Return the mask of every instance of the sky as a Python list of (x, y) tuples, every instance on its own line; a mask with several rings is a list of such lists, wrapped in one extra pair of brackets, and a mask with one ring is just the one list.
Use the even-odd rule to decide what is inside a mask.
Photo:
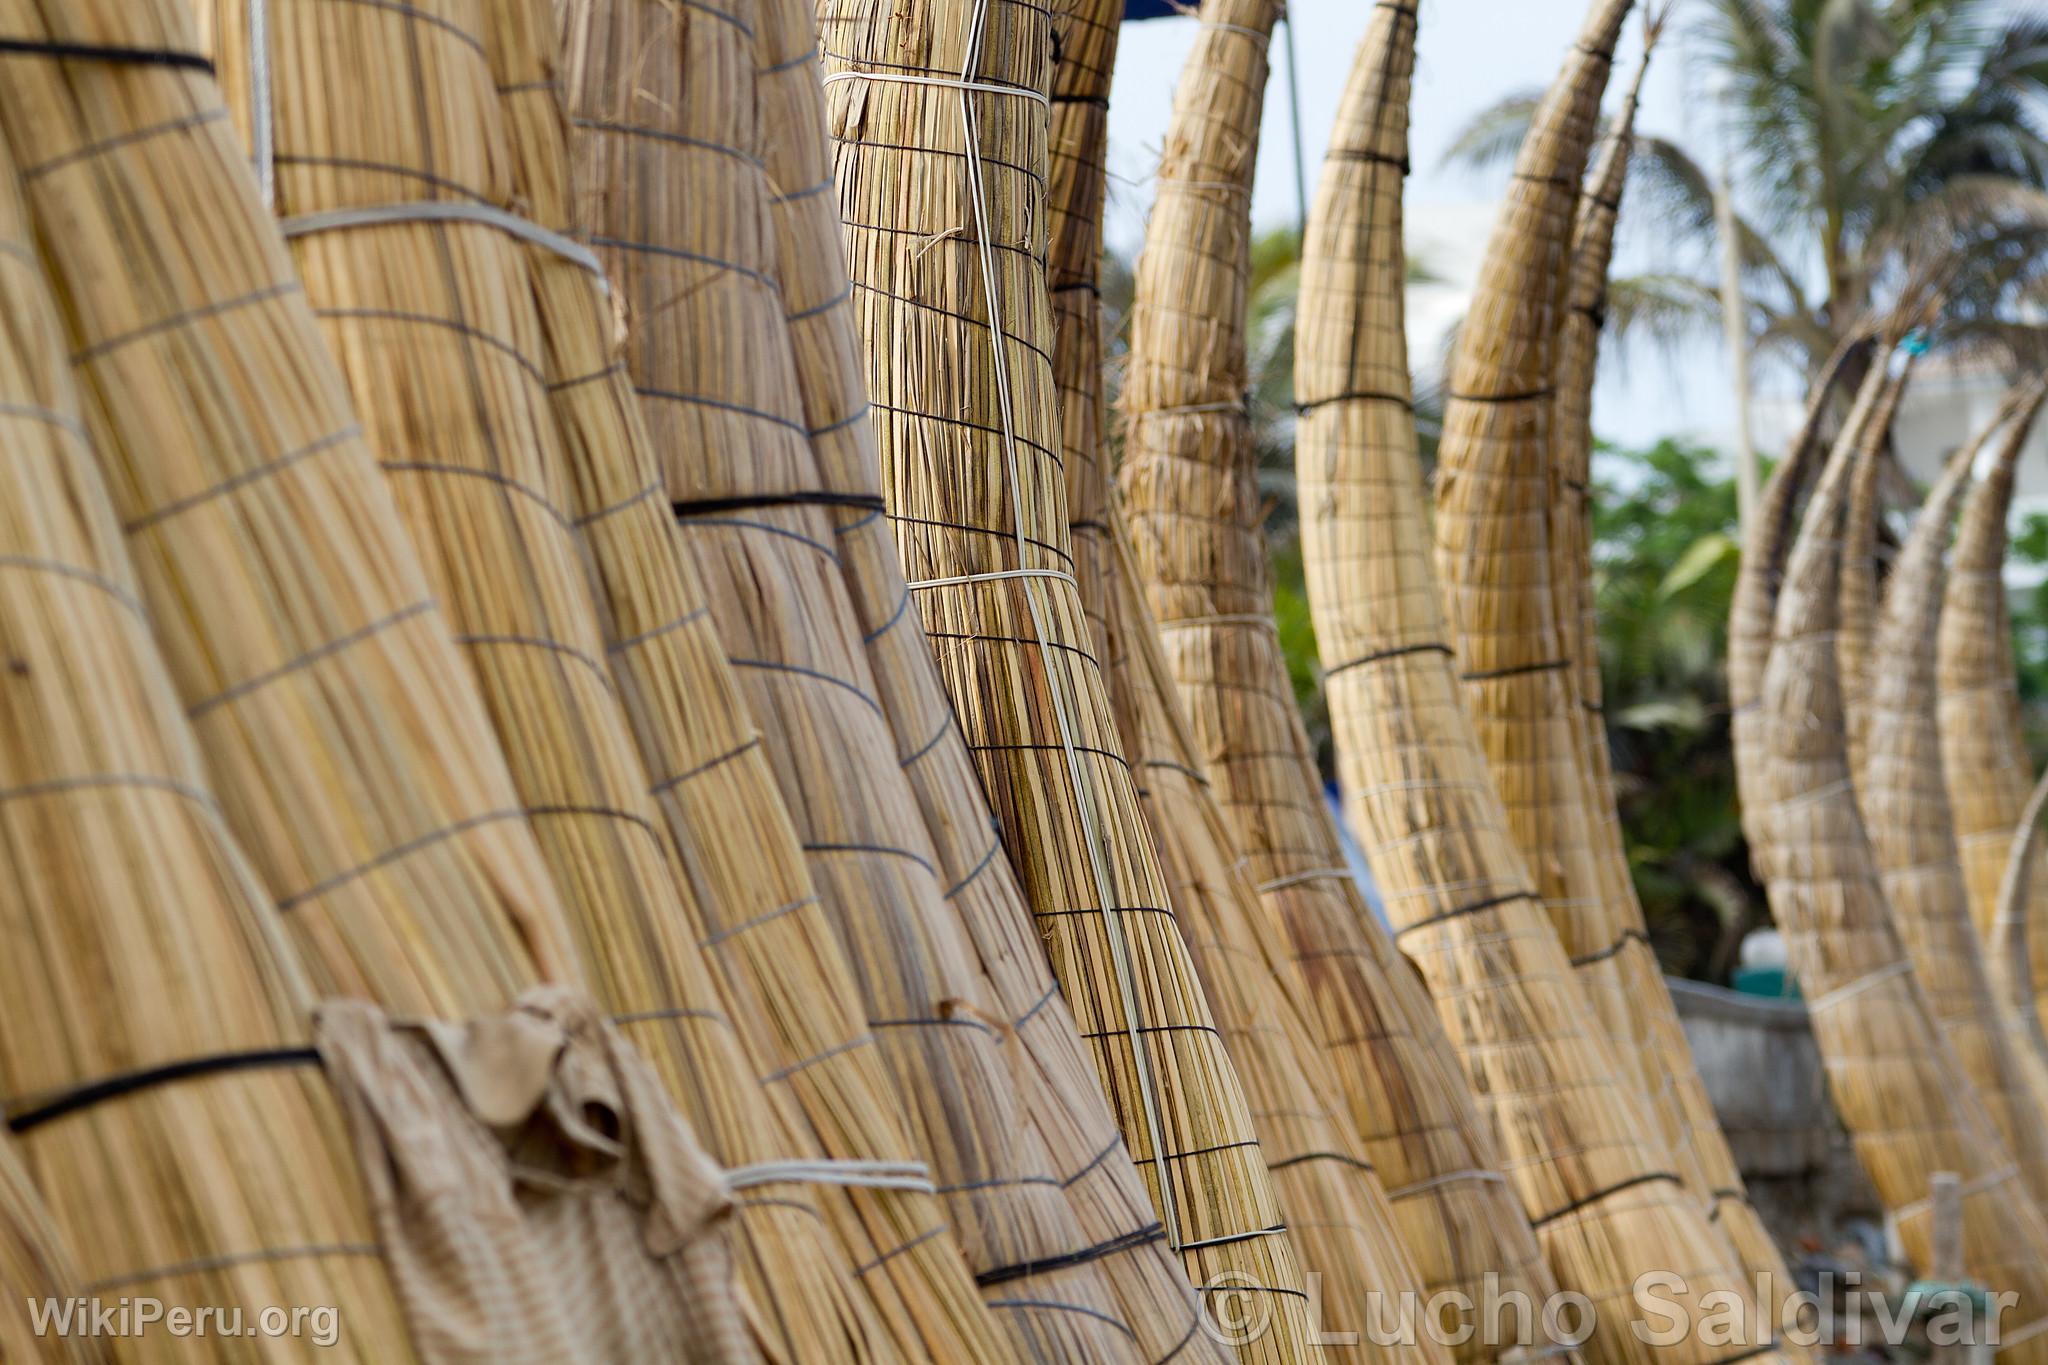
[[(1444, 167), (1444, 151), (1469, 118), (1505, 95), (1542, 86), (1555, 74), (1585, 15), (1586, 0), (1430, 0), (1423, 6), (1411, 115), (1413, 168), (1406, 199), (1408, 244), (1447, 286), (1418, 288), (1410, 299), (1411, 354), (1434, 354), (1442, 333), (1463, 312), (1463, 292), (1481, 257), (1505, 183), (1504, 172), (1480, 174)], [(1170, 113), (1173, 89), (1196, 32), (1192, 17), (1126, 24), (1121, 39), (1110, 109), (1110, 201), (1107, 230), (1110, 246), (1133, 256), (1141, 246), (1158, 152)], [(1607, 350), (1595, 396), (1595, 433), (1623, 444), (1647, 444), (1665, 436), (1690, 436), (1720, 448), (1733, 434), (1729, 372), (1718, 342), (1707, 341), (1670, 356), (1641, 346)], [(1368, 0), (1291, 0), (1298, 26), (1292, 47), (1300, 56), (1301, 135), (1311, 193), (1349, 66), (1371, 10)], [(1678, 140), (1711, 164), (1718, 143), (1704, 76), (1694, 60), (1681, 17), (1660, 43), (1646, 84), (1639, 128)], [(1276, 34), (1253, 206), (1256, 228), (1284, 226), (1296, 221), (1298, 204), (1287, 93), (1287, 42)], [(1654, 266), (1658, 253), (1648, 227), (1625, 216), (1617, 271), (1629, 272)], [(1629, 23), (1609, 104), (1614, 102), (1641, 53), (1641, 25)], [(1767, 403), (1758, 423), (1760, 445), (1769, 451), (1779, 419)]]

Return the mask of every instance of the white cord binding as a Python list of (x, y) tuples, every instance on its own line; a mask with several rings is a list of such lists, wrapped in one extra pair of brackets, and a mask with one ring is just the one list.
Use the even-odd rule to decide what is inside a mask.
[(441, 223), (471, 223), (495, 227), (511, 236), (550, 251), (596, 276), (602, 286), (609, 290), (601, 260), (588, 248), (568, 237), (492, 205), (463, 201), (417, 201), (328, 210), (285, 218), (278, 223), (284, 236), (292, 238), (359, 227), (416, 222)]
[[(1122, 1005), (1146, 1122), (1166, 1242), (1177, 1251), (1185, 1242), (1175, 1198), (1156, 1079), (1139, 1023), (1140, 1015), (1130, 949), (1105, 866), (1087, 776), (1075, 747), (1063, 675), (1046, 659), (1046, 623), (1032, 588), (1032, 578), (1067, 577), (1045, 571), (1015, 572), (1025, 583), (1024, 595), (1043, 666), (1076, 801)], [(1007, 475), (1014, 512), (1019, 513), (1015, 536), (1020, 560), (1030, 553), (1020, 514), (1024, 505), (1008, 366), (986, 192), (972, 77), (983, 47), (990, 0), (975, 0), (959, 87), (969, 193), (987, 309)], [(1050, 106), (1045, 98), (1032, 91), (1033, 97)]]
[(1078, 583), (1072, 575), (1060, 570), (1044, 569), (1016, 569), (932, 579), (917, 580), (907, 583), (907, 588), (912, 591), (943, 587), (960, 586), (983, 582), (1040, 578), (1062, 581), (1078, 588)]
[(1049, 97), (1033, 89), (963, 79), (958, 81), (935, 77), (896, 73), (847, 70), (828, 74), (822, 82), (827, 85), (839, 81), (854, 80), (924, 86), (996, 95), (1028, 98), (1050, 111)]
[(911, 1161), (896, 1162), (873, 1160), (794, 1159), (754, 1163), (725, 1171), (726, 1185), (733, 1192), (776, 1183), (801, 1183), (858, 1188), (897, 1190), (935, 1195), (937, 1191), (926, 1163)]
[(1913, 969), (1910, 959), (1902, 958), (1816, 998), (1808, 1004), (1808, 1014), (1817, 1014), (1890, 980), (1910, 974)]
[(276, 204), (275, 179), (275, 135), (273, 125), (273, 91), (271, 69), (268, 0), (248, 0), (248, 22), (250, 53), (250, 93), (252, 154), (261, 200), (267, 212), (274, 213)]

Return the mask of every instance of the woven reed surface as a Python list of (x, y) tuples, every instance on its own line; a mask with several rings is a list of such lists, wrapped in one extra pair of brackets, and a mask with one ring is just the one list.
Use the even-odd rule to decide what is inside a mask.
[[(13, 60), (4, 66), (0, 118), (14, 142), (36, 219), (65, 227), (39, 233), (69, 335), (100, 460), (171, 675), (191, 718), (226, 814), (323, 992), (367, 995), (400, 1012), (465, 1013), (498, 1005), (536, 978), (578, 976), (562, 914), (479, 698), (368, 449), (277, 232), (263, 209), (212, 80), (171, 66)], [(47, 5), (11, 0), (0, 17), (11, 35), (191, 52), (192, 24), (170, 1)], [(335, 7), (335, 24), (391, 22), (389, 11)]]
[[(1866, 341), (1858, 336), (1838, 346), (1811, 387), (1804, 419), (1787, 452), (1764, 484), (1752, 513), (1731, 602), (1726, 666), (1731, 708), (1731, 735), (1736, 767), (1739, 811), (1757, 877), (1768, 876), (1760, 857), (1768, 833), (1755, 827), (1769, 801), (1760, 784), (1768, 767), (1761, 697), (1763, 674), (1770, 653), (1774, 614), (1787, 556), (1797, 529), (1800, 500), (1820, 472), (1830, 447), (1826, 434), (1829, 406), (1845, 377), (1850, 355)], [(1866, 375), (1865, 385), (1879, 382)]]
[[(2031, 943), (2048, 919), (2033, 907), (2041, 905), (2038, 838), (2024, 854), (2016, 833), (2029, 829), (2024, 792), (2032, 767), (2017, 717), (2002, 569), (2005, 511), (2013, 468), (2048, 398), (2048, 377), (2038, 377), (2013, 389), (1979, 446), (2002, 425), (1983, 483), (1971, 489), (1941, 602), (1935, 648), (1933, 704), (1946, 801), (1963, 890), (2004, 1035), (2029, 1084), (2033, 1105), (2048, 1108), (2048, 1036), (2040, 1029)], [(1973, 682), (1979, 671), (2002, 662), (2007, 670), (1982, 687)], [(1968, 631), (2008, 630), (2002, 639), (1969, 638)], [(1959, 661), (1964, 682), (1953, 680), (1947, 669)], [(2015, 870), (2014, 859), (2030, 860), (2023, 872)]]
[(1769, 836), (1763, 854), (1772, 908), (1806, 999), (1834, 1101), (1872, 1183), (1898, 1224), (1909, 1255), (1924, 1272), (1930, 1248), (1929, 1184), (1936, 1171), (1956, 1172), (1964, 1182), (1964, 1251), (1970, 1277), (2020, 1296), (2005, 1318), (2003, 1360), (2048, 1359), (2048, 1230), (1981, 1103), (1961, 1077), (1961, 1065), (1944, 1039), (1891, 916), (1851, 785), (1836, 655), (1842, 527), (1856, 444), (1839, 440), (1808, 507), (1779, 596), (1763, 694), (1770, 764), (1762, 784), (1771, 802), (1755, 824)]
[(1857, 795), (1893, 920), (1907, 947), (1931, 1010), (2037, 1202), (2048, 1189), (2048, 1118), (2015, 1050), (1968, 906), (1945, 786), (1936, 715), (1936, 641), (1950, 531), (1986, 432), (1956, 452), (1927, 497), (1888, 579), (1871, 656), (1885, 662), (1871, 677), (1865, 780)]
[(804, 406), (823, 489), (854, 494), (869, 505), (831, 508), (839, 556), (880, 700), (902, 759), (898, 766), (929, 830), (945, 891), (937, 928), (957, 925), (986, 974), (985, 997), (1014, 1033), (1021, 1134), (1044, 1144), (1039, 1161), (1066, 1197), (1078, 1237), (1063, 1224), (1035, 1259), (1070, 1263), (1074, 1269), (1025, 1276), (1011, 1262), (982, 1271), (1004, 1300), (1073, 1301), (1075, 1294), (1060, 1286), (1097, 1276), (1108, 1283), (1130, 1338), (1079, 1342), (1092, 1360), (1130, 1349), (1145, 1360), (1219, 1357), (1216, 1342), (1196, 1337), (1200, 1311), (1123, 1141), (1066, 1003), (1059, 994), (1014, 870), (1002, 852), (986, 798), (919, 617), (911, 604), (892, 528), (881, 515), (881, 470), (827, 140), (814, 19), (804, 0), (774, 0), (764, 12), (761, 34), (783, 40), (762, 52), (764, 101), (771, 89), (782, 105), (764, 120), (770, 177), (798, 189), (779, 199), (780, 272)]
[[(1353, 1125), (1394, 1199), (1398, 1225), (1427, 1287), (1479, 1293), (1489, 1273), (1540, 1298), (1553, 1286), (1522, 1214), (1498, 1176), (1496, 1156), (1433, 1007), (1386, 937), (1348, 871), (1338, 832), (1326, 808), (1271, 617), (1266, 552), (1254, 494), (1227, 504), (1236, 549), (1226, 566), (1205, 560), (1216, 527), (1205, 517), (1162, 501), (1160, 484), (1134, 478), (1130, 505), (1155, 532), (1137, 553), (1141, 577), (1159, 605), (1183, 614), (1165, 639), (1201, 769), (1259, 892), (1261, 934), (1306, 1013), (1321, 1062), (1339, 1080)], [(1411, 11), (1376, 9), (1345, 92), (1338, 133), (1343, 167), (1372, 176), (1385, 167), (1395, 194), (1405, 147), (1405, 110), (1415, 31)], [(1174, 475), (1238, 493), (1251, 448), (1241, 429), (1226, 446), (1206, 435), (1231, 414), (1171, 414), (1152, 407), (1130, 412), (1161, 460), (1200, 441), (1201, 461)], [(1154, 403), (1171, 392), (1166, 375), (1187, 353), (1139, 349), (1131, 378), (1132, 401)], [(1168, 175), (1201, 181), (1214, 173), (1184, 159), (1168, 165), (1154, 222), (1168, 243), (1162, 215), (1204, 209), (1203, 194), (1175, 190)], [(1163, 589), (1170, 576), (1216, 574), (1214, 594), (1231, 596), (1239, 621), (1189, 621), (1207, 613), (1189, 583)], [(1171, 315), (1150, 306), (1161, 283), (1149, 274), (1139, 297), (1147, 319), (1169, 324), (1169, 334), (1140, 333), (1147, 348), (1182, 345)], [(1476, 1340), (1458, 1348), (1463, 1358), (1485, 1358), (1493, 1348)], [(1241, 199), (1234, 204), (1239, 233), (1249, 233)], [(1216, 249), (1241, 254), (1242, 242), (1215, 241)], [(1199, 492), (1188, 506), (1211, 506)]]
[[(1580, 183), (1614, 52), (1631, 0), (1597, 0), (1524, 139), (1448, 372), (1445, 416), (1436, 472), (1436, 566), (1466, 699), (1519, 846), (1617, 1055), (1654, 1094), (1654, 1045), (1632, 1016), (1617, 947), (1626, 928), (1618, 911), (1602, 894), (1577, 755), (1577, 724), (1568, 690), (1569, 665), (1551, 591), (1547, 527), (1556, 350)], [(1697, 1170), (1681, 1151), (1681, 1170), (1691, 1182)]]
[(1331, 1360), (1372, 1356), (1405, 1361), (1449, 1362), (1450, 1351), (1425, 1332), (1416, 1341), (1381, 1347), (1368, 1345), (1368, 1293), (1393, 1296), (1425, 1288), (1333, 1070), (1326, 1066), (1302, 1010), (1284, 984), (1284, 940), (1263, 931), (1263, 913), (1246, 858), (1237, 855), (1232, 830), (1202, 769), (1202, 759), (1181, 709), (1174, 679), (1129, 565), (1109, 610), (1130, 643), (1130, 665), (1112, 684), (1129, 689), (1140, 732), (1132, 753), (1142, 775), (1140, 787), (1192, 956), (1246, 1087), (1277, 1198), (1306, 1272), (1319, 1278), (1320, 1327), (1328, 1336), (1324, 1352)]
[(0, 1134), (0, 1282), (8, 1286), (9, 1292), (0, 1305), (0, 1358), (19, 1365), (101, 1365), (110, 1360), (104, 1339), (82, 1334), (62, 1335), (38, 1331), (29, 1306), (38, 1299), (74, 1296), (81, 1281), (41, 1198), (31, 1183), (11, 1140)]
[[(2032, 896), (2042, 854), (2042, 813), (2048, 806), (2048, 778), (2037, 783), (2024, 806), (2001, 883), (1994, 915), (1998, 926), (2017, 926), (2013, 936), (2020, 951), (2017, 958), (2024, 962), (2026, 906)], [(1994, 988), (2004, 992), (2000, 1000), (2007, 1006), (2009, 1026), (2019, 1029), (2014, 1046), (2037, 1057), (2048, 1056), (2048, 1032), (2044, 1032), (2031, 990), (2023, 990), (2017, 972), (2000, 978), (1994, 971)], [(1995, 938), (1987, 949), (1995, 953), (2004, 945), (2003, 939)]]
[(2043, 400), (2037, 388), (1967, 497), (1951, 556), (1937, 640), (1937, 714), (1956, 840), (1973, 919), (1991, 951), (2001, 956), (1993, 965), (2000, 974), (2008, 970), (2001, 947), (2020, 935), (2030, 959), (2030, 993), (2037, 997), (2048, 978), (2048, 878), (2038, 867), (2028, 879), (2019, 926), (2000, 926), (1996, 920), (1997, 891), (2032, 783), (2031, 760), (2023, 740), (2004, 573), (2015, 466)]
[(1550, 534), (1553, 591), (1563, 652), (1574, 661), (1569, 676), (1592, 839), (1604, 895), (1622, 916), (1625, 939), (1618, 952), (1639, 1034), (1655, 1041), (1652, 1080), (1667, 1141), (1690, 1150), (1705, 1198), (1747, 1272), (1790, 1283), (1782, 1255), (1752, 1205), (1676, 1015), (1634, 885), (1615, 793), (1602, 701), (1591, 527), (1592, 397), (1618, 213), (1626, 185), (1635, 113), (1661, 26), (1653, 22), (1646, 33), (1647, 51), (1623, 97), (1580, 198), (1566, 303), (1557, 342)]
[(1884, 511), (1879, 491), (1883, 468), (1890, 459), (1890, 434), (1909, 376), (1904, 369), (1888, 381), (1864, 430), (1850, 484), (1842, 550), (1840, 631), (1837, 642), (1837, 660), (1841, 671), (1852, 777), (1860, 796), (1867, 784), (1871, 737), (1872, 651), (1878, 623), (1878, 528)]
[[(1048, 192), (1049, 241), (1047, 259), (1054, 328), (1054, 369), (1062, 431), (1060, 450), (1068, 487), (1070, 532), (1084, 610), (1105, 671), (1119, 666), (1121, 649), (1109, 621), (1120, 565), (1110, 530), (1114, 483), (1105, 440), (1108, 416), (1104, 387), (1104, 321), (1099, 282), (1107, 185), (1108, 97), (1124, 7), (1115, 0), (1074, 0), (1054, 8), (1060, 55), (1052, 73)], [(1112, 704), (1118, 708), (1121, 731), (1129, 743), (1136, 720), (1123, 710), (1128, 698), (1113, 686)]]
[[(6, 1155), (9, 1193), (15, 1156), (47, 1200), (49, 1223), (77, 1257), (67, 1291), (153, 1295), (174, 1306), (332, 1304), (349, 1317), (344, 1359), (409, 1359), (411, 1351), (360, 1196), (347, 1138), (318, 1067), (280, 1060), (156, 1085), (141, 1077), (156, 1068), (305, 1046), (311, 991), (273, 907), (226, 828), (147, 621), (116, 517), (82, 421), (62, 324), (38, 263), (12, 162), (0, 158), (0, 496), (0, 802), (0, 922), (8, 926), (0, 971), (0, 1107), (18, 1133)], [(9, 1264), (24, 1245), (0, 1234), (0, 1270), (14, 1314), (30, 1289)], [(217, 1343), (154, 1337), (152, 1359), (202, 1360)]]
[[(899, 693), (929, 678), (928, 654), (881, 647), (908, 615), (903, 583), (870, 582), (885, 595), (865, 617), (853, 602), (828, 500), (876, 499), (872, 445), (836, 447), (828, 469), (811, 443), (864, 422), (858, 363), (844, 356), (848, 333), (823, 324), (848, 291), (829, 216), (832, 184), (802, 11), (784, 12), (783, 35), (722, 83), (704, 51), (748, 36), (697, 17), (661, 40), (686, 43), (672, 69), (582, 86), (595, 166), (607, 198), (596, 225), (619, 270), (628, 316), (648, 320), (632, 358), (689, 544), (710, 586), (714, 616), (758, 715), (771, 716), (768, 746), (826, 904), (857, 962), (867, 1009), (943, 1188), (967, 1259), (1020, 1354), (1115, 1356), (1130, 1340), (1102, 1269), (1084, 1263), (1033, 1274), (1027, 1267), (1083, 1253), (1088, 1247), (1058, 1182), (1085, 1166), (1077, 1154), (1055, 1171), (1043, 1141), (1020, 1143), (1014, 1081), (1000, 1043), (1008, 1023), (946, 901), (1000, 856), (985, 813), (956, 834), (950, 869), (942, 868), (902, 760), (930, 738), (945, 712), (922, 707), (914, 740), (899, 738), (883, 705), (870, 649), (896, 670), (925, 669), (890, 683)], [(791, 78), (763, 96), (758, 118), (730, 126), (731, 108), (754, 104), (753, 66)], [(737, 233), (695, 211), (701, 200), (740, 206)], [(699, 144), (688, 148), (624, 129), (666, 109), (658, 130)], [(747, 369), (732, 364), (732, 329), (753, 333)], [(769, 32), (765, 6), (742, 18), (751, 31)], [(870, 558), (891, 553), (885, 536), (859, 547)], [(610, 51), (639, 54), (645, 45), (614, 36)], [(709, 156), (703, 143), (738, 149), (741, 155)], [(818, 376), (809, 386), (797, 373), (800, 356)], [(648, 158), (666, 158), (670, 173), (650, 172)], [(806, 405), (845, 408), (813, 419)]]
[[(1559, 1281), (1602, 1302), (1651, 1267), (1682, 1267), (1696, 1290), (1737, 1283), (1720, 1240), (1680, 1186), (1632, 1078), (1619, 1069), (1523, 865), (1458, 689), (1434, 581), (1399, 309), (1399, 231), (1381, 226), (1395, 213), (1397, 159), (1337, 138), (1311, 220), (1297, 348), (1298, 445), (1305, 556), (1349, 809), (1403, 943), (1422, 970), (1477, 1090), (1502, 1136), (1507, 1173), (1536, 1226)], [(1628, 1359), (1646, 1349), (1612, 1316), (1586, 1349), (1592, 1359)]]
[[(1307, 1355), (1298, 1268), (1279, 1225), (1247, 1107), (1181, 941), (1108, 702), (1075, 582), (1050, 359), (1051, 319), (1043, 258), (1050, 16), (1026, 4), (978, 2), (903, 15), (857, 3), (823, 13), (830, 123), (891, 516), (924, 621), (1024, 889), (1133, 1153), (1149, 1178), (1168, 1236), (1201, 1286), (1227, 1272), (1242, 1283), (1236, 1302), (1275, 1325), (1238, 1352), (1246, 1360)], [(945, 89), (964, 78), (993, 91)]]
[[(618, 395), (602, 377), (556, 389), (555, 382), (604, 370), (608, 319), (595, 277), (490, 225), (403, 225), (300, 238), (306, 277), (391, 474), (475, 668), (599, 994), (647, 1054), (710, 1149), (728, 1166), (820, 1155), (817, 1141), (797, 1139), (763, 1092), (716, 990), (678, 867), (617, 693), (577, 531), (586, 486), (569, 453), (596, 450), (630, 469)], [(553, 72), (554, 22), (547, 4), (497, 0), (462, 11), (416, 10), (385, 31), (385, 49), (346, 64), (358, 80), (324, 80), (319, 68), (334, 55), (297, 28), (313, 11), (295, 6), (274, 25), (273, 82), (318, 85), (333, 109), (319, 127), (356, 122), (368, 108), (403, 103), (404, 52), (424, 24), (473, 39), (469, 104), (453, 114), (492, 143), (495, 201), (474, 186), (466, 197), (429, 163), (371, 185), (304, 174), (281, 177), (279, 211), (287, 215), (362, 203), (418, 202), (419, 188), (507, 208), (541, 202), (566, 227), (566, 144)], [(737, 1226), (739, 1270), (779, 1345), (806, 1358), (858, 1358), (860, 1341), (876, 1332), (852, 1284), (853, 1253), (833, 1246), (808, 1188), (784, 1182), (743, 1195)], [(318, 167), (325, 154), (288, 126), (275, 129), (275, 146), (291, 160)], [(420, 151), (392, 142), (349, 158), (403, 166)], [(220, 17), (226, 49), (247, 53), (239, 4)], [(440, 297), (414, 280), (423, 265), (466, 284)], [(363, 245), (346, 256), (319, 255), (327, 237), (358, 236)]]

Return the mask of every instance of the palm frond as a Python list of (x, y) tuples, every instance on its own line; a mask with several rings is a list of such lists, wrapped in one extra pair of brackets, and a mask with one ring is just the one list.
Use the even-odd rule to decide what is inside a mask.
[(1543, 92), (1539, 89), (1513, 92), (1478, 112), (1460, 128), (1442, 158), (1443, 166), (1476, 170), (1493, 169), (1511, 163), (1520, 148)]

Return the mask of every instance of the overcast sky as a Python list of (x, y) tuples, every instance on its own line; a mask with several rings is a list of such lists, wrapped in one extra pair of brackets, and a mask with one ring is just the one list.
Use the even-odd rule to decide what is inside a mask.
[[(1554, 75), (1585, 14), (1586, 0), (1428, 0), (1423, 7), (1412, 112), (1413, 165), (1407, 198), (1409, 244), (1437, 275), (1467, 283), (1489, 233), (1505, 178), (1444, 169), (1443, 154), (1459, 127), (1502, 95), (1542, 85)], [(1141, 246), (1160, 141), (1169, 117), (1173, 88), (1194, 36), (1194, 19), (1174, 18), (1124, 26), (1111, 105), (1111, 193), (1108, 230), (1111, 246), (1132, 254)], [(1610, 350), (1596, 395), (1595, 426), (1600, 436), (1633, 444), (1686, 433), (1721, 445), (1730, 432), (1727, 372), (1718, 345), (1702, 344), (1673, 359), (1636, 347), (1621, 366)], [(1363, 0), (1292, 0), (1300, 58), (1301, 132), (1311, 193), (1345, 77), (1372, 6)], [(1702, 77), (1681, 28), (1666, 33), (1648, 79), (1639, 127), (1678, 139), (1708, 161), (1716, 144)], [(1286, 91), (1287, 47), (1277, 38), (1253, 206), (1259, 228), (1291, 224), (1298, 210)], [(1411, 344), (1434, 348), (1444, 328), (1462, 312), (1462, 292), (1452, 288), (1420, 290), (1411, 302)], [(1620, 270), (1641, 270), (1657, 260), (1648, 231), (1629, 231), (1625, 218)], [(1641, 54), (1640, 26), (1630, 22), (1610, 105)]]

